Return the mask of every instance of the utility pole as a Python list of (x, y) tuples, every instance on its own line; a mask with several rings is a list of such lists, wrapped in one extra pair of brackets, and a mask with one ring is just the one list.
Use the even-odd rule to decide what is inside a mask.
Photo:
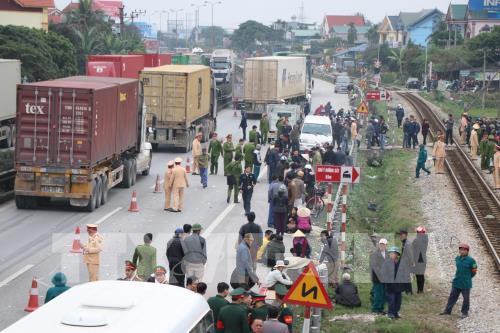
[(485, 102), (486, 86), (486, 49), (487, 48), (483, 49), (483, 81), (482, 104), (482, 108), (484, 111), (485, 106)]
[(427, 69), (428, 53), (428, 43), (426, 43), (425, 54), (425, 60), (424, 77), (424, 84), (426, 89), (429, 90), (427, 86)]
[(212, 34), (211, 32), (212, 37), (212, 41), (211, 45), (214, 50), (215, 46), (215, 40), (214, 21), (214, 9), (215, 5), (220, 4), (223, 2), (221, 1), (205, 1), (204, 3), (208, 5), (211, 5), (211, 24)]
[(174, 9), (170, 9), (171, 12), (175, 13), (175, 32), (176, 38), (175, 47), (179, 46), (178, 45), (178, 13), (182, 11), (183, 11), (183, 9), (179, 9), (175, 10)]

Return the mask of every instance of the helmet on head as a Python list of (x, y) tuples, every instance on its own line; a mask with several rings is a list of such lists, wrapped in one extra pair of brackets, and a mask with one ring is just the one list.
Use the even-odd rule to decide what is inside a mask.
[(399, 248), (396, 246), (391, 246), (388, 251), (389, 253), (392, 252), (396, 253), (400, 255), (401, 254)]
[(306, 164), (304, 168), (310, 170), (312, 170), (312, 166), (310, 164)]
[(470, 250), (470, 246), (466, 243), (460, 243), (459, 245), (459, 249), (465, 249), (469, 251)]

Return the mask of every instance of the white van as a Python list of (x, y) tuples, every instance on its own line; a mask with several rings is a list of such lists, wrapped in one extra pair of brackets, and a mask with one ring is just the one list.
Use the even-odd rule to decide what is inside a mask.
[(81, 332), (90, 333), (115, 333), (134, 332), (163, 333), (214, 333), (215, 329), (213, 321), (213, 316), (208, 304), (202, 296), (184, 288), (168, 285), (144, 282), (112, 281), (98, 281), (75, 286), (15, 323), (2, 332), (7, 333), (19, 333), (36, 332), (69, 333)]
[(333, 139), (332, 128), (330, 118), (326, 116), (308, 115), (305, 119), (301, 130), (300, 139), (300, 151), (303, 152), (312, 148), (318, 144), (322, 146), (325, 143), (332, 143)]

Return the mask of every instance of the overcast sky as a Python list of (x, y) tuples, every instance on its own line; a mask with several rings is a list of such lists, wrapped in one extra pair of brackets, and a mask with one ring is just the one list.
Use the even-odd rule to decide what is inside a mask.
[[(288, 20), (293, 16), (299, 16), (301, 4), (304, 3), (304, 14), (306, 21), (311, 23), (315, 22), (320, 23), (325, 14), (338, 15), (349, 15), (358, 12), (363, 13), (367, 19), (373, 22), (380, 22), (386, 14), (395, 15), (402, 11), (418, 11), (425, 8), (437, 8), (445, 13), (451, 0), (343, 0), (220, 0), (222, 3), (215, 6), (214, 15), (214, 24), (234, 29), (242, 22), (251, 19), (261, 22), (267, 25), (277, 19)], [(159, 14), (152, 14), (159, 10), (182, 9), (189, 14), (194, 23), (194, 8), (191, 4), (202, 4), (204, 0), (123, 0), (126, 13), (136, 9), (146, 10), (146, 15), (142, 16), (139, 20), (159, 24)], [(200, 25), (211, 25), (210, 7), (201, 7), (200, 12)], [(65, 0), (55, 0), (58, 8), (63, 9), (70, 1)], [(466, 3), (466, 0), (454, 0), (453, 3)], [(161, 21), (166, 22), (167, 18), (164, 13)], [(185, 14), (179, 14), (179, 18), (185, 18)], [(174, 14), (170, 14), (171, 21)]]

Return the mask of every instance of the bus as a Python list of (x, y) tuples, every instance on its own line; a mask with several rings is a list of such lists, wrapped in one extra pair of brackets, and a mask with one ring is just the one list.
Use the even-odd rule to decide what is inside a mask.
[(98, 281), (78, 285), (70, 289), (4, 330), (3, 333), (19, 333), (34, 332), (73, 333), (78, 332), (95, 333), (113, 333), (134, 332), (163, 333), (214, 333), (215, 329), (212, 311), (206, 301), (202, 296), (184, 288), (170, 285), (144, 282), (114, 281)]

